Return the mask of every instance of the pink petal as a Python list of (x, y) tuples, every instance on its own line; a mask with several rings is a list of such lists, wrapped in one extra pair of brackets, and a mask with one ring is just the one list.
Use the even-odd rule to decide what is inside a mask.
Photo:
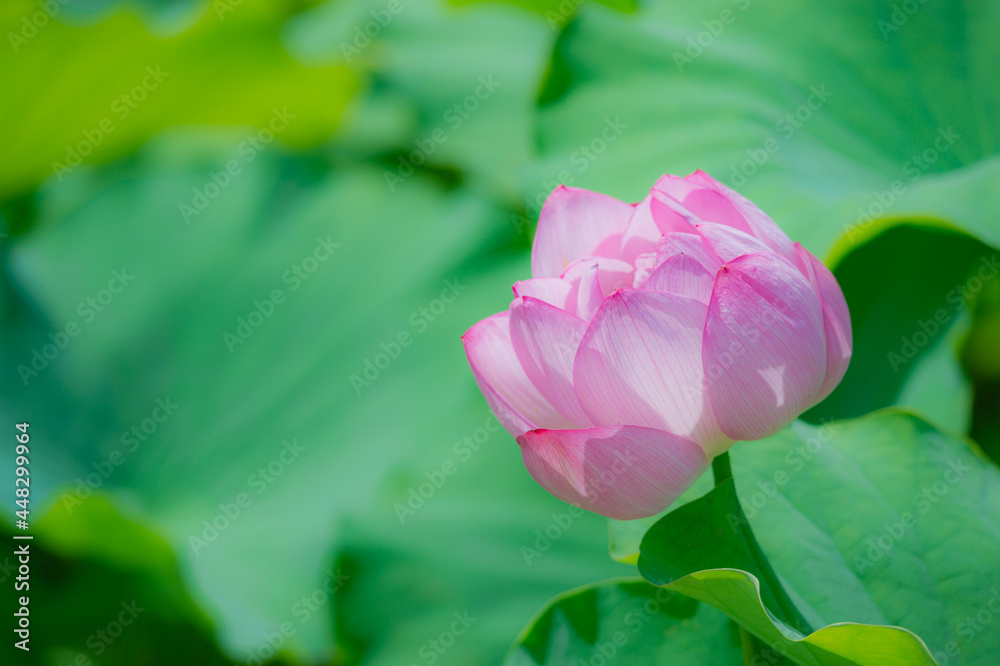
[(577, 292), (577, 312), (579, 317), (587, 321), (593, 317), (603, 300), (603, 295), (599, 279), (599, 267), (596, 260), (581, 276)]
[(603, 294), (607, 295), (619, 288), (630, 286), (632, 282), (634, 269), (632, 265), (623, 261), (610, 258), (599, 257), (595, 258), (591, 257), (577, 261), (570, 265), (562, 275), (563, 279), (575, 284), (595, 262), (598, 266), (598, 280)]
[(638, 255), (635, 259), (635, 270), (632, 287), (636, 288), (643, 288), (652, 273), (657, 268), (658, 262), (655, 253), (646, 253)]
[(708, 380), (708, 394), (722, 430), (732, 439), (753, 440), (769, 436), (785, 426), (816, 401), (823, 379), (826, 363), (826, 348), (823, 331), (823, 317), (819, 300), (808, 281), (791, 263), (769, 250), (764, 253), (742, 256), (723, 266), (716, 278), (705, 329), (704, 370)]
[(780, 227), (751, 201), (732, 189), (714, 179), (706, 173), (700, 170), (688, 176), (688, 180), (716, 190), (728, 199), (731, 204), (742, 216), (746, 221), (753, 236), (760, 240), (773, 250), (780, 253), (788, 259), (794, 261), (795, 251), (792, 242)]
[(509, 312), (502, 312), (481, 321), (469, 329), (462, 338), (468, 360), (478, 385), (493, 412), (504, 427), (515, 437), (538, 427), (562, 428), (573, 427), (572, 423), (560, 414), (541, 394), (534, 386), (521, 366), (515, 353), (509, 331)]
[(577, 427), (592, 425), (580, 404), (573, 386), (573, 366), (579, 343), (587, 327), (587, 322), (577, 317), (537, 299), (527, 297), (514, 300), (510, 310), (510, 335), (516, 355), (527, 376), (538, 390), (556, 410)]
[(688, 220), (682, 207), (661, 192), (652, 189), (643, 200), (637, 204), (621, 240), (621, 259), (632, 264), (636, 257), (641, 254), (655, 251), (657, 241), (666, 232), (683, 232), (694, 233), (693, 222)]
[(575, 302), (570, 302), (570, 294), (574, 285), (561, 278), (534, 278), (516, 282), (513, 286), (514, 297), (522, 297), (529, 296), (545, 302), (564, 310), (575, 313)]
[(577, 506), (620, 521), (654, 516), (668, 507), (707, 470), (708, 460), (700, 447), (691, 441), (663, 431), (633, 426), (607, 426), (581, 430), (533, 430), (518, 438), (526, 466), (537, 482), (558, 498)]
[(689, 256), (697, 261), (714, 277), (723, 262), (710, 248), (700, 234), (680, 233), (666, 233), (660, 240), (657, 247), (657, 262), (661, 263), (674, 256), (682, 254)]
[(606, 195), (582, 189), (559, 185), (549, 196), (542, 208), (532, 251), (532, 277), (558, 277), (571, 262), (584, 257), (606, 255), (616, 259), (622, 233), (625, 229), (632, 214), (633, 206)]
[(714, 253), (726, 264), (736, 258), (747, 254), (772, 252), (769, 248), (757, 239), (743, 232), (721, 224), (703, 223), (696, 227), (698, 232), (705, 240)]
[(624, 289), (606, 298), (581, 341), (574, 368), (574, 385), (582, 405), (595, 424), (608, 425), (637, 425), (659, 429), (696, 441), (712, 456), (730, 444), (718, 427), (705, 392), (701, 355), (702, 339), (707, 308), (705, 304), (683, 296), (642, 290)]
[(698, 261), (685, 254), (678, 254), (668, 259), (657, 268), (646, 283), (645, 288), (649, 290), (674, 294), (693, 298), (707, 305), (711, 296), (714, 278)]
[(828, 396), (843, 378), (852, 356), (852, 333), (850, 315), (843, 293), (836, 279), (826, 266), (798, 243), (794, 244), (800, 265), (809, 279), (822, 304), (826, 350), (826, 371), (817, 402)]
[(697, 174), (704, 172), (696, 172), (684, 178), (667, 174), (658, 181), (654, 187), (667, 193), (698, 217), (701, 221), (722, 224), (749, 234), (753, 233), (744, 217), (728, 198), (713, 185), (714, 181), (709, 182)]

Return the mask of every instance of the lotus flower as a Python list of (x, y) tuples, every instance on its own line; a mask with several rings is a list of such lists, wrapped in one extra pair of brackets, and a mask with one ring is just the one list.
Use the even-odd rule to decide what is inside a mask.
[(852, 351), (850, 317), (841, 289), (826, 266), (787, 235), (750, 201), (700, 171), (685, 177), (663, 175), (641, 202), (632, 205), (595, 192), (560, 185), (543, 205), (532, 251), (532, 278), (514, 284), (511, 308), (477, 323), (462, 338), (475, 379), (496, 417), (518, 441), (528, 471), (547, 491), (576, 506), (617, 519), (643, 518), (664, 510), (706, 470), (711, 460), (740, 440), (757, 440), (775, 433), (829, 394), (844, 376)]

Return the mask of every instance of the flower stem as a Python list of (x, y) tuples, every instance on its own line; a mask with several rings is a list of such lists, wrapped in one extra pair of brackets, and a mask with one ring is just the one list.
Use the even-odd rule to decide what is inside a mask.
[[(730, 458), (728, 452), (723, 452), (712, 460), (713, 479), (716, 486), (728, 479), (732, 478), (732, 474)], [(753, 659), (757, 641), (756, 637), (740, 624), (736, 623), (739, 628), (744, 665), (749, 666), (753, 665)]]
[(715, 485), (718, 485), (728, 478), (733, 478), (728, 450), (715, 457), (712, 462), (712, 468)]
[[(744, 518), (743, 527), (746, 533), (746, 542), (756, 563), (764, 583), (768, 585), (774, 593), (778, 604), (787, 620), (796, 629), (803, 633), (809, 634), (809, 628), (805, 620), (785, 591), (769, 562), (759, 545), (748, 522)], [(712, 465), (713, 477), (716, 486), (733, 477), (728, 451), (713, 458)], [(745, 663), (750, 664), (756, 649), (763, 645), (757, 637), (746, 630), (742, 625), (738, 625), (740, 629), (741, 641)]]

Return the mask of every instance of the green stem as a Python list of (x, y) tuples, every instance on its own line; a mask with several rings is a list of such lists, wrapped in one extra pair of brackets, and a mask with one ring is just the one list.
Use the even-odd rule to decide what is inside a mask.
[(742, 625), (738, 625), (740, 630), (741, 648), (743, 656), (743, 661), (745, 666), (753, 666), (754, 662), (753, 662), (756, 645), (755, 636), (745, 629)]
[[(720, 485), (724, 481), (732, 478), (732, 473), (730, 459), (728, 452), (723, 452), (712, 460), (713, 479), (716, 486)], [(743, 661), (746, 666), (752, 666), (755, 651), (757, 643), (756, 637), (740, 624), (736, 623), (739, 629), (741, 642), (741, 648), (743, 655)]]
[(719, 485), (728, 478), (733, 478), (728, 450), (715, 457), (712, 462), (712, 468), (715, 485)]

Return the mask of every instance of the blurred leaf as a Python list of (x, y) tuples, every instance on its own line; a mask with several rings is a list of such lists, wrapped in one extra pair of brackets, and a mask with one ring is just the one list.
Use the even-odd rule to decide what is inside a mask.
[[(238, 136), (216, 154), (206, 157), (203, 136), (165, 140), (133, 161), (48, 191), (37, 232), (8, 248), (6, 276), (11, 297), (4, 323), (4, 412), (32, 422), (38, 438), (61, 443), (38, 448), (37, 496), (64, 502), (87, 489), (88, 474), (101, 487), (127, 490), (180, 556), (200, 602), (220, 625), (222, 645), (236, 654), (255, 647), (293, 615), (297, 602), (323, 585), (339, 516), (369, 502), (373, 487), (402, 452), (418, 455), (443, 422), (451, 422), (455, 400), (467, 401), (473, 389), (457, 339), (484, 304), (465, 289), (471, 273), (462, 264), (489, 236), (489, 206), (464, 194), (446, 195), (424, 181), (391, 198), (387, 196), (377, 169), (343, 169), (328, 177), (314, 159), (285, 159), (273, 148), (247, 161), (238, 153)], [(290, 643), (295, 653), (321, 654), (331, 641), (328, 606), (301, 625)], [(80, 330), (37, 375), (17, 373), (72, 321)], [(398, 342), (401, 333), (411, 334), (409, 347), (384, 371), (365, 365)], [(181, 209), (206, 190), (216, 196), (186, 224)], [(216, 192), (212, 178), (230, 160), (238, 160), (242, 170)], [(457, 281), (460, 296), (442, 315), (438, 308), (446, 280)], [(412, 223), (394, 230), (392, 243), (370, 229), (395, 218)], [(115, 270), (135, 277), (119, 295), (107, 293)], [(433, 376), (438, 380), (423, 389), (424, 403), (413, 402), (415, 382)], [(116, 452), (125, 459), (105, 476), (96, 471)], [(160, 424), (157, 400), (176, 405)], [(104, 290), (111, 303), (87, 304)], [(379, 382), (354, 384), (367, 373)], [(418, 313), (431, 304), (437, 314)]]
[(998, 76), (1000, 47), (984, 22), (997, 17), (1000, 7), (996, 2), (961, 7), (925, 5), (884, 38), (879, 23), (889, 20), (897, 5), (887, 0), (858, 7), (817, 2), (783, 5), (717, 0), (699, 4), (647, 4), (630, 17), (590, 5), (560, 38), (545, 92), (539, 127), (543, 174), (553, 178), (575, 149), (600, 137), (603, 119), (617, 117), (625, 126), (618, 137), (583, 154), (573, 183), (637, 201), (663, 172), (684, 173), (702, 168), (745, 193), (812, 251), (823, 253), (849, 223), (859, 221), (858, 207), (872, 208), (871, 218), (915, 212), (951, 220), (993, 245), (1000, 244), (997, 183), (1000, 176), (1000, 92), (986, 84)]
[[(425, 499), (409, 493), (429, 481), (423, 472), (399, 478), (397, 491), (345, 527), (337, 563), (352, 576), (337, 596), (337, 637), (351, 665), (407, 664), (433, 662), (439, 666), (485, 666), (496, 663), (526, 620), (549, 598), (569, 588), (609, 576), (634, 574), (635, 569), (609, 561), (604, 554), (604, 519), (566, 506), (546, 494), (518, 464), (515, 445), (505, 433), (496, 435), (466, 462), (450, 453), (440, 459), (454, 461), (457, 471), (432, 493)], [(412, 516), (401, 507), (418, 506)], [(440, 472), (441, 461), (426, 472)]]
[[(612, 663), (643, 664), (728, 665), (737, 666), (744, 663), (735, 627), (718, 611), (706, 604), (697, 604), (689, 599), (652, 586), (640, 580), (619, 579), (599, 583), (565, 593), (555, 598), (529, 623), (505, 661), (506, 666), (519, 666)], [(760, 654), (761, 663), (775, 663), (773, 654)]]
[[(975, 400), (974, 419), (970, 431), (972, 437), (994, 461), (1000, 464), (1000, 349), (995, 342), (1000, 336), (1000, 280), (982, 281), (982, 288), (973, 299), (974, 322), (962, 350), (962, 366), (971, 378), (974, 385)], [(970, 286), (978, 286), (975, 281)]]
[(232, 665), (214, 642), (210, 623), (188, 594), (175, 557), (167, 543), (136, 521), (116, 511), (105, 497), (96, 494), (68, 510), (56, 505), (31, 529), (32, 541), (9, 541), (13, 529), (0, 520), (0, 531), (9, 543), (30, 545), (30, 589), (15, 592), (10, 568), (16, 557), (8, 554), (1, 564), (10, 602), (20, 594), (29, 594), (32, 615), (30, 652), (15, 650), (9, 641), (3, 646), (11, 664), (100, 664), (108, 666), (142, 664), (152, 666), (182, 663)]
[(121, 11), (89, 26), (72, 26), (61, 22), (59, 14), (36, 27), (30, 17), (39, 10), (37, 1), (15, 0), (0, 8), (0, 27), (14, 53), (1, 61), (0, 70), (9, 98), (19, 100), (0, 111), (0, 124), (10, 132), (0, 149), (0, 160), (7, 165), (0, 180), (0, 200), (31, 188), (52, 175), (61, 182), (83, 162), (104, 162), (128, 153), (159, 130), (180, 124), (254, 125), (258, 143), (269, 144), (276, 132), (283, 142), (304, 146), (326, 139), (334, 132), (342, 109), (358, 84), (351, 72), (341, 66), (305, 67), (293, 61), (280, 42), (280, 22), (285, 12), (272, 3), (253, 0), (221, 1), (205, 7), (200, 20), (187, 30), (171, 37), (155, 37), (136, 15)]
[[(496, 2), (456, 8), (443, 1), (423, 2), (401, 1), (393, 13), (384, 0), (351, 0), (321, 6), (290, 21), (289, 45), (300, 58), (317, 63), (346, 62), (373, 81), (347, 113), (343, 133), (348, 142), (367, 155), (386, 151), (385, 175), (390, 190), (409, 186), (405, 173), (440, 168), (451, 185), (466, 181), (477, 190), (514, 202), (517, 198), (520, 173), (535, 155), (530, 133), (534, 122), (535, 99), (555, 34), (540, 18), (521, 9)], [(350, 136), (375, 134), (367, 130), (373, 122), (367, 110), (391, 105), (408, 112), (409, 132), (372, 137), (372, 141), (359, 144)]]
[[(556, 29), (573, 18), (578, 8), (589, 0), (502, 0), (544, 15), (552, 29)], [(591, 0), (600, 4), (625, 13), (634, 12), (637, 8), (637, 0)], [(485, 0), (448, 0), (454, 5), (461, 6), (481, 3)]]

